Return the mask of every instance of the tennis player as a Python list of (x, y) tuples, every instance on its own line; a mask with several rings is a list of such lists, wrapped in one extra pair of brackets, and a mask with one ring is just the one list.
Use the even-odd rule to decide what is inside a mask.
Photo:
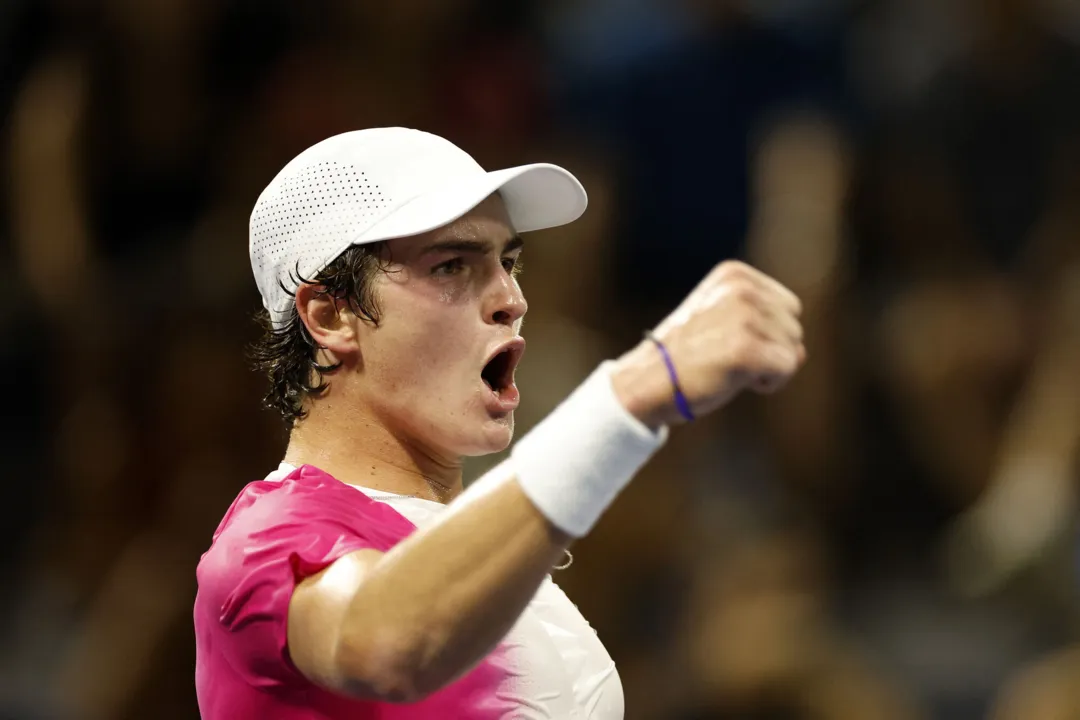
[(410, 129), (386, 128), (346, 133), (327, 139), (291, 160), (262, 193), (250, 218), (250, 259), (266, 312), (266, 334), (257, 353), (272, 382), (268, 400), (281, 411), (291, 431), (284, 462), (263, 480), (247, 485), (228, 510), (198, 566), (196, 687), (204, 720), (565, 718), (621, 719), (625, 701), (615, 666), (591, 627), (548, 575), (575, 539), (584, 536), (646, 461), (663, 445), (669, 427), (719, 409), (743, 389), (770, 393), (783, 386), (804, 361), (799, 300), (780, 284), (742, 263), (721, 263), (637, 348), (599, 366), (554, 412), (515, 444), (507, 460), (463, 491), (461, 458), (500, 451), (510, 445), (519, 393), (513, 378), (526, 344), (519, 334), (527, 306), (516, 278), (525, 232), (571, 223), (586, 210), (586, 193), (571, 173), (545, 163), (486, 173), (469, 155), (442, 138)]

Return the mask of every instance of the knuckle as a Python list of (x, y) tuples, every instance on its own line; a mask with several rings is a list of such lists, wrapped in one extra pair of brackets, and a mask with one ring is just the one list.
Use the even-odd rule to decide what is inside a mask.
[(801, 342), (804, 336), (804, 329), (802, 323), (795, 319), (793, 319), (790, 324), (790, 328), (789, 335), (795, 340)]
[(746, 303), (754, 303), (758, 301), (759, 295), (757, 287), (751, 282), (744, 280), (739, 282), (736, 288), (736, 296), (742, 301)]
[(782, 378), (788, 376), (795, 371), (796, 361), (795, 353), (785, 346), (775, 345), (767, 349), (769, 350), (763, 354), (763, 366), (769, 375)]
[(741, 334), (747, 343), (755, 346), (760, 343), (760, 336), (764, 333), (759, 315), (755, 309), (751, 306), (746, 305), (739, 308), (736, 320)]
[(726, 285), (730, 296), (742, 303), (751, 304), (756, 302), (758, 296), (757, 289), (753, 283), (744, 278), (737, 278), (728, 281)]
[(796, 316), (801, 316), (803, 312), (803, 304), (801, 299), (795, 293), (791, 293), (793, 311)]
[(780, 362), (780, 369), (785, 377), (790, 377), (798, 370), (798, 362), (797, 355), (794, 351), (786, 350)]
[(716, 272), (719, 277), (723, 279), (732, 279), (746, 276), (748, 268), (745, 264), (737, 260), (724, 260), (716, 266)]

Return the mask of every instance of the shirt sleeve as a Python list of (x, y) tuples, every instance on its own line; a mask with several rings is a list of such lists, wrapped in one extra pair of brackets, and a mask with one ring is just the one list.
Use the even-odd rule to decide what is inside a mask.
[(287, 647), (287, 621), (290, 598), (298, 584), (351, 552), (363, 549), (386, 550), (407, 533), (395, 523), (404, 520), (383, 505), (371, 501), (356, 490), (342, 486), (345, 492), (300, 486), (288, 481), (241, 509), (235, 509), (199, 566), (199, 593), (207, 595), (207, 611), (219, 613), (216, 618), (205, 618), (213, 624), (214, 643), (235, 671), (252, 687), (271, 688), (295, 682), (303, 677), (290, 660)]

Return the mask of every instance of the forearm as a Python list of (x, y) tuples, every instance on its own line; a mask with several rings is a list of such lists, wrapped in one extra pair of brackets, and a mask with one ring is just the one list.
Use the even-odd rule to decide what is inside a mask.
[[(572, 539), (544, 517), (526, 496), (504, 463), (492, 471), (496, 476), (485, 478), (486, 490), (452, 504), (436, 523), (414, 534), (381, 558), (349, 604), (342, 629), (343, 647), (380, 651), (378, 640), (373, 644), (371, 635), (383, 629), (392, 635), (386, 639), (389, 660), (394, 664), (394, 684), (407, 685), (406, 696), (421, 696), (440, 688), (481, 660), (508, 632)], [(378, 617), (378, 627), (367, 622)]]

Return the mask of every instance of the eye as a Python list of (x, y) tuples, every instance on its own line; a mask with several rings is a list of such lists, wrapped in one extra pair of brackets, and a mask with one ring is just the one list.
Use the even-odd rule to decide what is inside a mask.
[(522, 266), (520, 258), (515, 256), (516, 257), (504, 257), (501, 262), (503, 269), (508, 273), (514, 276), (518, 275), (521, 272)]
[(432, 274), (438, 276), (452, 276), (461, 272), (465, 266), (464, 259), (460, 257), (456, 257), (432, 267)]

